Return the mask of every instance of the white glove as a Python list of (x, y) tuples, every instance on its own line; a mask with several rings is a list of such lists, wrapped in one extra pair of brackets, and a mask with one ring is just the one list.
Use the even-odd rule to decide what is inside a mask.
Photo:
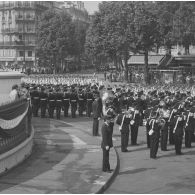
[(107, 149), (105, 150), (109, 150), (109, 146), (104, 147)]
[(120, 125), (119, 128), (120, 132), (122, 129), (122, 127)]
[(148, 134), (151, 135), (154, 133), (153, 129), (151, 129)]

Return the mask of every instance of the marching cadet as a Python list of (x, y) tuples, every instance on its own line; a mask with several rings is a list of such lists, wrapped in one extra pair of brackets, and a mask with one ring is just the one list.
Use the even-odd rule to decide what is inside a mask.
[(182, 144), (183, 134), (184, 134), (183, 130), (185, 123), (185, 119), (181, 112), (178, 110), (174, 118), (174, 127), (173, 131), (174, 139), (175, 149), (176, 155), (180, 155), (182, 154), (181, 151)]
[(109, 154), (110, 148), (114, 147), (113, 146), (111, 130), (110, 129), (109, 124), (112, 119), (113, 118), (108, 115), (106, 116), (104, 116), (104, 123), (102, 125), (101, 131), (102, 135), (102, 139), (101, 146), (103, 152), (103, 156), (102, 171), (105, 172), (109, 172), (109, 174), (112, 170), (110, 168), (109, 158)]
[(138, 131), (140, 123), (141, 115), (140, 111), (139, 111), (137, 106), (134, 107), (136, 108), (131, 108), (131, 111), (132, 119), (130, 123), (131, 133), (131, 145), (138, 145), (137, 142)]
[(83, 116), (84, 106), (84, 100), (85, 96), (84, 98), (84, 92), (83, 94), (82, 88), (80, 88), (78, 94), (78, 106), (79, 116)]
[(72, 88), (72, 91), (70, 95), (70, 100), (71, 110), (71, 114), (72, 118), (75, 118), (76, 117), (76, 113), (77, 107), (78, 96), (74, 88)]
[(185, 131), (185, 147), (190, 148), (191, 148), (191, 144), (192, 140), (193, 132), (194, 119), (195, 107), (193, 107), (188, 111), (186, 113), (186, 122), (184, 127)]
[(87, 117), (90, 117), (91, 115), (92, 109), (92, 105), (94, 98), (93, 99), (93, 94), (91, 93), (89, 88), (88, 87), (86, 94), (86, 98), (85, 98), (87, 102), (86, 103), (86, 111)]
[(174, 124), (173, 123), (175, 114), (177, 110), (173, 107), (174, 108), (170, 109), (170, 115), (168, 120), (168, 124), (169, 136), (168, 135), (169, 139), (169, 143), (170, 145), (174, 145), (174, 141), (173, 132)]
[(167, 107), (164, 101), (161, 101), (159, 106), (160, 108), (159, 113), (159, 117), (162, 119), (164, 119), (165, 123), (161, 129), (161, 150), (164, 151), (168, 151), (167, 148), (168, 132), (168, 121), (170, 114), (170, 112)]
[[(154, 113), (153, 108), (148, 108), (145, 113), (146, 123), (146, 137), (147, 147), (150, 148), (150, 136), (149, 135), (150, 127), (149, 123), (152, 116), (152, 113)], [(155, 112), (156, 114), (158, 113), (156, 112)], [(154, 116), (157, 117), (157, 116), (158, 115)]]
[(148, 122), (148, 127), (149, 129), (148, 134), (150, 138), (150, 158), (151, 158), (155, 159), (156, 157), (159, 145), (160, 134), (160, 130), (162, 126), (163, 127), (165, 121), (160, 122), (162, 121), (157, 120), (157, 112), (153, 111), (155, 112), (152, 111), (151, 116)]
[(58, 87), (56, 90), (55, 96), (56, 102), (56, 115), (57, 119), (60, 119), (62, 106), (63, 94)]
[(131, 115), (129, 110), (121, 114), (119, 114), (116, 120), (116, 122), (119, 126), (119, 129), (121, 133), (121, 151), (124, 152), (128, 152), (128, 148), (127, 150), (129, 139), (129, 135), (130, 127), (129, 129), (130, 122), (132, 119), (132, 115)]
[(64, 92), (63, 101), (62, 101), (64, 112), (64, 117), (68, 117), (68, 113), (70, 104), (70, 92), (69, 91), (65, 89)]
[(55, 95), (56, 94), (54, 94), (52, 89), (49, 90), (48, 99), (48, 109), (49, 117), (52, 118), (54, 117), (54, 112), (56, 104)]
[(41, 92), (39, 93), (40, 101), (41, 114), (41, 118), (44, 118), (46, 113), (47, 106), (48, 96), (46, 92), (44, 87), (41, 87)]
[(39, 93), (36, 86), (34, 86), (32, 91), (31, 92), (31, 96), (32, 108), (32, 112), (34, 117), (38, 117), (38, 113), (40, 102)]

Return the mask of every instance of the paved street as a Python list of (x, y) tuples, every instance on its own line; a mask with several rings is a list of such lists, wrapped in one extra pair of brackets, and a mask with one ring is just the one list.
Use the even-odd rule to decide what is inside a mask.
[[(46, 119), (34, 118), (33, 122), (35, 126), (35, 144), (32, 156), (23, 163), (0, 178), (0, 193), (95, 193), (109, 179), (110, 175), (101, 173), (101, 151), (99, 146), (101, 138), (95, 138), (91, 136), (92, 119), (85, 117), (75, 119), (62, 117), (63, 123), (59, 121)], [(114, 144), (118, 151), (120, 159), (120, 169), (118, 174), (109, 188), (104, 193), (154, 193), (194, 193), (195, 189), (195, 165), (195, 142), (191, 149), (183, 149), (184, 155), (180, 156), (175, 155), (173, 146), (168, 146), (169, 151), (163, 153), (159, 150), (157, 160), (149, 159), (149, 151), (146, 147), (145, 140), (145, 128), (141, 127), (139, 130), (138, 146), (129, 146), (129, 152), (125, 153), (121, 153), (120, 148), (120, 135), (117, 124), (115, 125), (113, 138)], [(112, 168), (116, 166), (116, 157), (114, 151), (111, 152), (111, 164)], [(102, 122), (101, 120), (100, 127)]]
[[(35, 144), (33, 150), (32, 155), (20, 165), (11, 170), (0, 178), (0, 193), (6, 194), (27, 193), (76, 193), (94, 193), (98, 192), (110, 177), (113, 174), (107, 173), (103, 173), (101, 170), (102, 152), (100, 146), (101, 139), (96, 137), (91, 137), (89, 131), (87, 134), (87, 129), (83, 130), (81, 129), (88, 125), (82, 125), (79, 127), (53, 120), (46, 119), (34, 118), (33, 122), (35, 129), (35, 138), (34, 140)], [(114, 169), (116, 165), (116, 154), (113, 149), (111, 152), (111, 165)]]

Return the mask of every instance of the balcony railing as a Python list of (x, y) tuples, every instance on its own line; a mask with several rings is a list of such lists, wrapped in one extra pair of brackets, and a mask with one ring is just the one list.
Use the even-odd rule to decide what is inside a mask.
[(36, 33), (35, 29), (26, 29), (22, 30), (24, 29), (12, 28), (5, 28), (7, 29), (3, 29), (0, 31), (4, 34), (14, 34), (21, 33), (32, 34)]
[(35, 16), (24, 16), (26, 17), (20, 16), (16, 16), (15, 19), (17, 21), (23, 21), (21, 22), (26, 21), (35, 21)]
[(34, 40), (32, 41), (10, 41), (0, 42), (0, 46), (35, 46), (36, 42)]

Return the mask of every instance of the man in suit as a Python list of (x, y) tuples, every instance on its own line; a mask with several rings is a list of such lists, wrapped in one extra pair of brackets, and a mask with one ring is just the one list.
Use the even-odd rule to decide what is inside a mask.
[(109, 161), (109, 152), (111, 147), (113, 147), (112, 137), (111, 130), (109, 124), (112, 119), (112, 117), (108, 115), (104, 117), (104, 124), (103, 122), (101, 130), (102, 134), (102, 138), (101, 147), (103, 152), (103, 156), (102, 171), (104, 172), (108, 172), (110, 173), (111, 171)]
[(99, 94), (97, 91), (94, 95), (95, 100), (94, 101), (92, 104), (93, 118), (93, 136), (98, 136), (99, 122), (100, 117), (101, 119), (102, 111), (102, 105), (100, 99)]

